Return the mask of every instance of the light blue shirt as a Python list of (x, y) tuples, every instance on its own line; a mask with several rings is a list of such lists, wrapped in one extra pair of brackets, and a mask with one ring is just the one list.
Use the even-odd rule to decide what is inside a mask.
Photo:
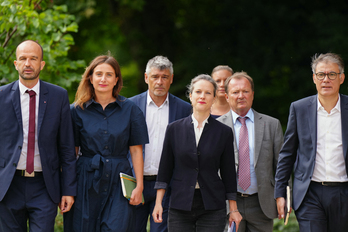
[[(255, 135), (254, 118), (254, 114), (251, 108), (245, 116), (249, 118), (246, 121), (246, 125), (248, 130), (249, 144), (250, 166), (250, 170), (251, 184), (247, 190), (245, 192), (238, 184), (237, 187), (237, 191), (241, 193), (249, 194), (253, 194), (258, 192), (257, 186), (257, 182), (254, 164), (254, 156), (255, 158), (254, 152)], [(239, 151), (239, 135), (240, 129), (242, 125), (237, 119), (238, 119), (239, 115), (232, 110), (232, 115), (235, 134), (237, 148), (238, 148)], [(238, 174), (237, 176), (237, 184), (238, 182)], [(239, 172), (239, 168), (238, 167), (237, 173)]]

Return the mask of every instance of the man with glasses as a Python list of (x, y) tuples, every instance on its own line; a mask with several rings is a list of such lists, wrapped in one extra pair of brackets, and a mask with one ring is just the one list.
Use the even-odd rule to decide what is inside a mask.
[(348, 179), (347, 175), (348, 165), (347, 155), (348, 141), (348, 97), (339, 93), (339, 89), (345, 78), (343, 61), (339, 55), (331, 53), (327, 53), (313, 56), (312, 61), (313, 81), (316, 86), (318, 94), (291, 103), (287, 129), (285, 133), (284, 143), (279, 155), (279, 159), (276, 174), (275, 196), (277, 203), (279, 218), (284, 217), (285, 195), (287, 183), (294, 169), (293, 196), (293, 206), (301, 231), (308, 232), (313, 231), (317, 232), (332, 231), (336, 232), (347, 231), (348, 227)]

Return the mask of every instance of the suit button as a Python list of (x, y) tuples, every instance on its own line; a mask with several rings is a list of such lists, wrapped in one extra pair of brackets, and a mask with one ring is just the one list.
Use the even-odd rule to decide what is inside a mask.
[(200, 155), (200, 152), (198, 150), (197, 155)]
[(19, 149), (22, 149), (22, 146), (18, 146)]
[(15, 163), (13, 163), (13, 166), (16, 167), (18, 165)]
[(194, 168), (196, 169), (194, 170), (198, 172), (200, 170), (198, 168)]

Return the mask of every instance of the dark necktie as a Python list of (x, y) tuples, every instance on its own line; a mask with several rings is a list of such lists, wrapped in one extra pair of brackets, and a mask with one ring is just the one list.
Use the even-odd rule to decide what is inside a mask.
[(31, 90), (25, 92), (30, 95), (29, 114), (29, 121), (28, 140), (27, 155), (26, 170), (29, 174), (33, 172), (34, 170), (34, 161), (35, 141), (35, 121), (36, 101), (36, 95), (35, 91)]
[(238, 118), (238, 119), (242, 125), (239, 132), (239, 169), (238, 182), (239, 186), (241, 186), (244, 191), (251, 185), (250, 172), (250, 162), (249, 145), (248, 130), (246, 124), (246, 120), (248, 117), (243, 118), (239, 117)]

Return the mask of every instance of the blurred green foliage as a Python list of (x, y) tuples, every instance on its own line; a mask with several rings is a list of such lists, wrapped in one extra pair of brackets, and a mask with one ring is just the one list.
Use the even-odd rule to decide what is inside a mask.
[[(67, 5), (55, 5), (48, 1), (16, 0), (2, 0), (0, 4), (0, 39), (1, 43), (0, 50), (0, 74), (1, 84), (5, 84), (18, 79), (18, 73), (15, 69), (13, 63), (15, 59), (15, 50), (18, 44), (23, 41), (29, 39), (37, 41), (42, 45), (44, 52), (44, 59), (46, 62), (45, 68), (41, 71), (40, 79), (59, 85), (69, 90), (73, 84), (79, 81), (81, 76), (79, 69), (85, 67), (85, 60), (72, 60), (67, 57), (69, 48), (75, 43), (72, 34), (78, 32), (78, 26), (75, 20), (75, 16), (68, 13)], [(73, 95), (74, 91), (68, 91)]]
[[(147, 89), (143, 75), (147, 61), (157, 55), (165, 55), (174, 63), (174, 81), (170, 90), (174, 94), (186, 100), (185, 94), (186, 86), (194, 76), (203, 73), (209, 73), (216, 65), (225, 64), (230, 66), (236, 71), (246, 71), (255, 80), (255, 96), (253, 109), (280, 119), (284, 129), (286, 126), (290, 102), (316, 93), (310, 66), (311, 58), (315, 53), (335, 52), (342, 55), (343, 59), (348, 58), (345, 52), (348, 48), (348, 26), (348, 16), (348, 2), (343, 0), (332, 1), (320, 0), (315, 2), (300, 0), (266, 0), (262, 1), (230, 0), (215, 1), (211, 0), (187, 0), (165, 1), (159, 0), (106, 0), (102, 1), (92, 0), (54, 0), (58, 4), (66, 4), (71, 14), (75, 15), (80, 31), (73, 35), (76, 43), (69, 52), (69, 57), (74, 60), (82, 59), (89, 62), (96, 56), (111, 51), (121, 65), (121, 71), (125, 80), (122, 95), (130, 97)], [(348, 89), (345, 83), (341, 89), (342, 93), (348, 94)]]
[(287, 225), (284, 225), (284, 220), (274, 219), (273, 232), (299, 232), (299, 228), (298, 223), (295, 216), (294, 211), (291, 212), (290, 217)]

